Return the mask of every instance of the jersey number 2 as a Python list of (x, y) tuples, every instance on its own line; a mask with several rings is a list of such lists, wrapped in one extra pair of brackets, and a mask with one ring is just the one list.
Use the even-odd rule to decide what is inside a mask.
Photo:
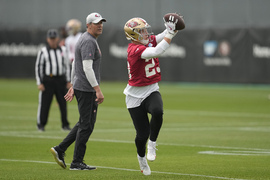
[[(154, 68), (155, 66), (155, 62), (153, 58), (152, 59), (146, 59), (145, 62), (149, 62), (151, 60), (151, 63), (146, 65), (145, 67), (145, 71), (146, 77), (149, 77), (155, 75), (155, 74), (160, 72), (160, 68), (158, 67)], [(127, 61), (128, 71), (129, 79), (133, 78), (132, 77), (131, 73), (130, 72), (130, 65)]]
[(155, 62), (153, 58), (152, 59), (146, 59), (145, 62), (149, 62), (151, 60), (151, 63), (146, 65), (145, 68), (146, 77), (149, 77), (155, 75), (155, 74), (160, 72), (160, 68), (158, 67), (154, 68), (152, 67), (155, 67)]

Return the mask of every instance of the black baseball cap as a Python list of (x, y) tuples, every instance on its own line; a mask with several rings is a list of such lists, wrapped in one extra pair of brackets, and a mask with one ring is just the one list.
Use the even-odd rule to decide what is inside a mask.
[(58, 31), (55, 29), (49, 29), (47, 32), (47, 38), (49, 38), (53, 39), (59, 37)]

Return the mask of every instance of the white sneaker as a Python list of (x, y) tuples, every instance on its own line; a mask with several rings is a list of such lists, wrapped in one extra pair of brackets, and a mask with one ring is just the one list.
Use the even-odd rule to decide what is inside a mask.
[(141, 172), (145, 175), (150, 175), (151, 173), (151, 172), (150, 168), (148, 164), (145, 156), (143, 157), (141, 157), (137, 154), (138, 161), (140, 166)]
[(156, 145), (157, 147), (156, 142), (149, 140), (148, 143), (147, 150), (148, 148), (147, 159), (150, 161), (154, 161), (156, 158), (156, 149), (157, 151)]

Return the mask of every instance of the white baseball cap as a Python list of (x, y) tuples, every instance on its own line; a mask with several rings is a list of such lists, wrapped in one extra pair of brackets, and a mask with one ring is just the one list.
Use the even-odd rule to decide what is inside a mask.
[(93, 23), (97, 23), (101, 21), (106, 22), (106, 19), (102, 18), (102, 17), (99, 13), (95, 12), (90, 14), (89, 14), (86, 19), (86, 24)]

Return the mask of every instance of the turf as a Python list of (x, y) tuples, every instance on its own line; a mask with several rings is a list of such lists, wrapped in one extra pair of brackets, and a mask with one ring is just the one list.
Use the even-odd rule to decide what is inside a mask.
[[(135, 132), (130, 118), (125, 106), (125, 97), (122, 92), (127, 84), (123, 82), (102, 82), (101, 87), (106, 100), (99, 107), (95, 129), (88, 142), (85, 158), (85, 163), (99, 167), (94, 171), (71, 171), (67, 169), (63, 169), (55, 163), (49, 149), (60, 142), (66, 136), (67, 132), (61, 130), (60, 115), (56, 101), (52, 103), (48, 124), (45, 132), (38, 132), (36, 128), (36, 119), (38, 99), (38, 91), (34, 80), (30, 79), (17, 80), (13, 79), (0, 79), (0, 179), (108, 179), (112, 180), (127, 179), (186, 179), (190, 180), (201, 179), (270, 179), (270, 101), (268, 97), (270, 90), (270, 85), (236, 85), (216, 84), (160, 83), (160, 90), (162, 94), (164, 103), (164, 122), (158, 140), (157, 158), (155, 162), (149, 162), (152, 172), (151, 176), (144, 176), (139, 170), (134, 142)], [(75, 125), (78, 119), (76, 100), (68, 104), (68, 115), (71, 125)], [(68, 166), (72, 160), (74, 144), (66, 152), (66, 162)]]

